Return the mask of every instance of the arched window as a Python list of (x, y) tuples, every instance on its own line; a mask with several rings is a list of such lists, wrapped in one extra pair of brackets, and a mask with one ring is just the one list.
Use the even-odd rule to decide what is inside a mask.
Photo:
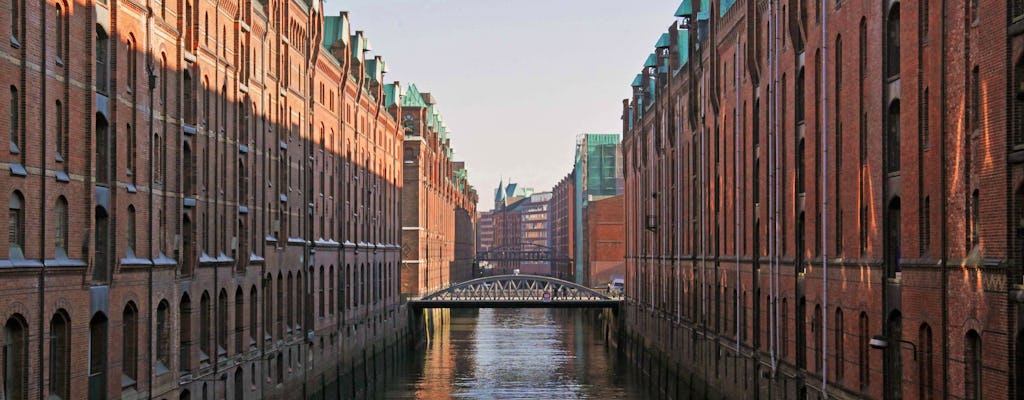
[(887, 22), (886, 33), (887, 77), (890, 79), (898, 78), (900, 74), (900, 56), (900, 3), (897, 2), (890, 8)]
[(179, 371), (185, 373), (191, 369), (191, 351), (192, 341), (191, 343), (192, 332), (191, 328), (192, 324), (191, 315), (192, 311), (190, 298), (186, 292), (181, 299), (179, 305)]
[(136, 225), (136, 211), (134, 205), (129, 205), (127, 216), (127, 235), (128, 247), (127, 249), (129, 257), (134, 256), (137, 250), (136, 233), (137, 226)]
[(103, 400), (107, 399), (107, 382), (106, 375), (108, 367), (107, 363), (108, 343), (108, 318), (102, 313), (98, 313), (90, 319), (89, 330), (89, 351), (88, 355), (89, 361), (89, 374), (88, 397), (91, 400)]
[(109, 186), (111, 182), (112, 155), (109, 129), (109, 125), (106, 119), (103, 115), (97, 113), (96, 117), (95, 142), (96, 182), (100, 185)]
[[(1013, 147), (1024, 145), (1024, 57), (1021, 57), (1017, 62), (1014, 68), (1013, 83), (1013, 92), (1014, 96), (1012, 112), (1012, 128), (1011, 139)], [(1021, 4), (1021, 15), (1024, 15), (1024, 0), (1014, 1)]]
[(193, 272), (195, 259), (194, 242), (194, 236), (191, 218), (186, 213), (182, 217), (182, 244), (183, 250), (181, 255), (182, 275), (188, 276)]
[(318, 314), (320, 318), (324, 318), (326, 316), (325, 297), (326, 296), (325, 289), (325, 269), (321, 264), (319, 271), (318, 293), (318, 297), (319, 301)]
[(156, 350), (155, 348), (157, 362), (156, 369), (158, 374), (168, 371), (169, 361), (169, 322), (168, 318), (169, 310), (169, 303), (165, 300), (161, 300), (157, 307), (156, 316)]
[(22, 257), (25, 244), (25, 205), (23, 195), (18, 191), (14, 191), (11, 195), (9, 202), (8, 224), (9, 240), (9, 249), (10, 253)]
[(286, 330), (290, 334), (294, 323), (294, 299), (295, 295), (294, 291), (293, 278), (291, 272), (289, 272), (286, 279), (287, 287), (286, 293), (287, 303), (286, 310), (287, 314), (286, 325), (287, 323)]
[(789, 334), (788, 325), (788, 303), (786, 298), (783, 298), (781, 303), (780, 312), (780, 323), (781, 323), (779, 343), (781, 356), (785, 359), (788, 355), (788, 332)]
[(127, 49), (126, 53), (127, 63), (126, 67), (127, 71), (127, 89), (131, 91), (133, 95), (136, 94), (139, 88), (137, 81), (137, 62), (138, 52), (133, 34), (129, 33), (129, 37), (127, 43)]
[(834, 348), (832, 349), (834, 356), (835, 379), (839, 381), (843, 379), (845, 367), (845, 345), (844, 316), (841, 308), (837, 308), (835, 312), (834, 323)]
[(888, 342), (890, 345), (884, 350), (888, 353), (886, 358), (890, 360), (884, 373), (884, 377), (886, 381), (886, 398), (892, 398), (897, 399), (902, 398), (902, 383), (903, 379), (902, 354), (902, 315), (897, 309), (890, 313), (888, 320)]
[(805, 73), (804, 69), (802, 66), (798, 72), (795, 92), (795, 112), (796, 124), (804, 123), (805, 119), (805, 94), (806, 90)]
[(820, 305), (816, 305), (814, 311), (812, 322), (812, 333), (814, 337), (814, 359), (815, 370), (820, 374), (823, 370), (823, 353), (824, 341), (822, 336), (823, 320), (822, 310)]
[(245, 386), (244, 383), (243, 368), (236, 368), (234, 375), (233, 387), (234, 399), (237, 400), (245, 400), (245, 394), (244, 390)]
[(201, 297), (200, 310), (200, 330), (199, 334), (200, 348), (200, 357), (199, 359), (201, 367), (210, 365), (210, 358), (211, 350), (210, 346), (211, 338), (211, 323), (212, 301), (209, 293), (204, 291)]
[(982, 399), (982, 348), (981, 338), (975, 330), (970, 330), (966, 335), (964, 341), (964, 399), (971, 400)]
[(218, 298), (216, 320), (217, 318), (217, 353), (218, 359), (227, 355), (227, 350), (228, 346), (227, 342), (228, 338), (228, 296), (225, 289), (221, 289)]
[(970, 117), (970, 125), (972, 130), (976, 132), (981, 128), (981, 119), (982, 109), (980, 89), (981, 84), (980, 77), (980, 71), (979, 66), (976, 65), (972, 70), (970, 84), (970, 105), (969, 109)]
[[(235, 324), (234, 328), (235, 334), (235, 353), (238, 354), (242, 353), (244, 348), (243, 334), (245, 329), (244, 318), (245, 314), (244, 307), (244, 298), (242, 289), (240, 286), (236, 288), (234, 310), (234, 318)], [(222, 315), (222, 319), (226, 317)]]
[(327, 278), (329, 282), (328, 305), (327, 306), (329, 314), (333, 316), (335, 314), (336, 306), (335, 290), (336, 284), (334, 265), (330, 265), (329, 270), (328, 276)]
[(863, 391), (869, 387), (870, 383), (870, 347), (869, 342), (871, 337), (868, 317), (866, 312), (861, 312), (859, 316), (858, 327), (858, 349), (859, 355), (858, 366), (860, 389)]
[(920, 326), (917, 345), (919, 349), (919, 353), (917, 359), (919, 364), (918, 369), (918, 399), (930, 399), (934, 397), (934, 380), (933, 365), (932, 342), (932, 332), (930, 327), (926, 322)]
[(12, 85), (10, 89), (9, 127), (10, 141), (10, 149), (12, 154), (19, 154), (23, 152), (23, 143), (20, 125), (20, 99), (17, 87)]
[(50, 399), (56, 398), (65, 400), (70, 399), (70, 372), (71, 364), (70, 319), (65, 310), (61, 309), (54, 314), (50, 322), (49, 351), (49, 389)]
[(10, 0), (11, 34), (11, 38), (16, 43), (20, 43), (21, 39), (21, 30), (22, 20), (24, 16), (23, 11), (23, 0)]
[(124, 307), (122, 322), (123, 322), (122, 339), (122, 385), (128, 387), (134, 387), (138, 377), (138, 309), (134, 302), (130, 302)]
[(7, 320), (4, 328), (3, 343), (3, 392), (8, 400), (28, 400), (29, 344), (29, 334), (26, 320), (20, 314), (16, 314)]
[(277, 279), (277, 291), (276, 295), (277, 315), (276, 328), (278, 341), (284, 338), (284, 318), (286, 307), (285, 308), (284, 291), (285, 280), (280, 272), (279, 272)]
[(889, 247), (886, 259), (887, 263), (887, 271), (893, 273), (901, 271), (900, 262), (902, 258), (901, 249), (902, 236), (901, 235), (901, 201), (899, 197), (896, 197), (890, 201), (888, 212), (887, 243)]
[(250, 290), (249, 311), (249, 334), (250, 338), (249, 345), (250, 348), (255, 348), (257, 341), (257, 336), (259, 332), (258, 327), (258, 293), (256, 285), (253, 285)]
[(901, 150), (900, 105), (899, 100), (895, 100), (890, 104), (888, 114), (888, 128), (886, 138), (886, 162), (887, 172), (896, 172), (901, 170)]
[(95, 207), (95, 235), (93, 280), (99, 282), (106, 282), (109, 278), (109, 272), (111, 263), (110, 256), (110, 238), (109, 217), (106, 211), (101, 207)]
[(106, 32), (101, 26), (96, 25), (95, 54), (95, 83), (96, 91), (102, 94), (106, 95), (108, 91), (109, 65), (108, 55), (109, 45), (109, 38)]

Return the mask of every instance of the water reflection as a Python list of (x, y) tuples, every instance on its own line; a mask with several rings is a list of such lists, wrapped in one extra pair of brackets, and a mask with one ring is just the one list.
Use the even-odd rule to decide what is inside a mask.
[(407, 355), (404, 370), (400, 367), (397, 375), (388, 379), (379, 397), (393, 399), (589, 399), (634, 399), (643, 397), (623, 360), (619, 360), (612, 349), (605, 347), (603, 333), (594, 313), (578, 310), (516, 309), (483, 309), (479, 310), (453, 310), (448, 328), (436, 332), (419, 352)]

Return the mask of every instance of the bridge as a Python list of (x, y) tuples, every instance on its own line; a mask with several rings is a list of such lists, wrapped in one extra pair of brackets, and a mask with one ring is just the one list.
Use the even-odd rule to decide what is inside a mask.
[(497, 275), (470, 280), (460, 283), (418, 299), (409, 300), (409, 306), (414, 309), (435, 308), (610, 308), (617, 309), (622, 303), (621, 299), (613, 298), (578, 284), (554, 278), (534, 275)]

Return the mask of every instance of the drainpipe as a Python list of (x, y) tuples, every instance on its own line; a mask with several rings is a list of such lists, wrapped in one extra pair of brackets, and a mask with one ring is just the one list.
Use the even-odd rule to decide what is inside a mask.
[[(40, 308), (38, 314), (40, 338), (38, 342), (39, 354), (39, 396), (40, 400), (44, 398), (43, 376), (44, 364), (44, 344), (47, 340), (45, 333), (45, 295), (46, 289), (45, 242), (46, 229), (40, 229), (40, 260), (43, 264), (39, 274), (38, 304)], [(41, 76), (41, 93), (45, 94), (41, 97), (42, 109), (46, 111), (46, 70), (42, 67)], [(40, 212), (41, 226), (45, 227), (47, 218), (46, 202), (40, 202)], [(46, 185), (47, 178), (44, 172), (40, 177), (40, 191), (45, 199)], [(47, 158), (47, 146), (41, 146), (41, 165), (45, 165)], [(42, 143), (47, 144), (46, 129), (41, 129), (40, 134), (42, 138)], [(40, 126), (45, 126), (47, 114), (43, 112), (40, 116)], [(42, 13), (41, 20), (41, 25), (46, 26), (46, 13)], [(46, 43), (47, 35), (43, 28), (43, 43)], [(44, 57), (46, 52), (44, 47), (43, 53)], [(27, 89), (27, 84), (22, 87)], [(62, 23), (58, 19), (57, 23)]]
[[(767, 225), (768, 243), (769, 252), (768, 257), (769, 279), (769, 306), (767, 311), (769, 320), (769, 334), (768, 343), (772, 371), (774, 375), (777, 365), (775, 335), (775, 306), (774, 257), (774, 231), (771, 227), (773, 226), (774, 216), (771, 212), (772, 208), (774, 191), (770, 189), (774, 178), (772, 158), (769, 151), (766, 151), (768, 179), (766, 189), (768, 189), (767, 198), (768, 221)], [(771, 149), (771, 138), (774, 134), (772, 129), (775, 116), (773, 111), (775, 86), (774, 77), (775, 72), (774, 65), (774, 48), (773, 33), (775, 28), (774, 17), (774, 3), (769, 1), (767, 13), (769, 18), (768, 25), (769, 36), (768, 40), (769, 90), (766, 97), (767, 101), (767, 110), (772, 110), (767, 114), (769, 128), (767, 132), (770, 139), (765, 141), (766, 149)]]
[[(947, 226), (947, 205), (945, 200), (948, 192), (948, 179), (946, 165), (946, 148), (947, 114), (943, 112), (940, 118), (940, 145), (941, 197), (940, 203), (942, 217), (940, 267), (941, 274), (942, 344), (943, 359), (942, 368), (943, 377), (942, 382), (944, 396), (949, 396), (949, 384), (950, 376), (948, 356), (949, 352), (949, 341), (948, 337), (949, 331), (948, 294), (948, 252), (949, 248)], [(942, 0), (941, 6), (942, 12), (941, 34), (940, 46), (942, 57), (945, 58), (945, 53), (947, 33), (947, 0)], [(947, 69), (944, 59), (939, 62), (941, 79), (945, 82)], [(947, 97), (946, 85), (941, 85), (940, 103), (944, 108)]]
[[(153, 138), (154, 92), (155, 88), (152, 69), (152, 56), (151, 52), (152, 40), (152, 1), (148, 0), (146, 11), (146, 50), (148, 59), (147, 66), (147, 83), (149, 95), (149, 104), (150, 116), (149, 123), (150, 131), (149, 138)], [(153, 398), (153, 347), (152, 338), (147, 338), (147, 398)], [(147, 269), (147, 289), (149, 301), (150, 312), (152, 312), (153, 296), (153, 273), (155, 263)], [(148, 238), (151, 244), (150, 248), (152, 249), (153, 205), (153, 190), (149, 190), (149, 233)], [(147, 320), (147, 328), (149, 332), (153, 333), (152, 313)], [(138, 175), (138, 164), (132, 174)], [(150, 177), (152, 177), (152, 162), (150, 164)], [(141, 88), (136, 83), (136, 93)], [(149, 251), (152, 262), (153, 257), (152, 250)], [(148, 140), (152, 149), (152, 140)]]
[(821, 44), (822, 49), (821, 78), (821, 135), (822, 141), (821, 146), (822, 150), (821, 195), (821, 245), (823, 272), (822, 283), (823, 310), (822, 323), (822, 394), (827, 399), (828, 371), (827, 364), (828, 334), (828, 263), (827, 252), (828, 248), (827, 235), (827, 208), (828, 188), (827, 184), (828, 158), (828, 118), (827, 73), (828, 45), (827, 26), (828, 18), (827, 7), (822, 6), (821, 11), (822, 27)]
[[(736, 284), (735, 288), (736, 296), (736, 313), (734, 318), (739, 318), (741, 311), (741, 282), (740, 275), (741, 271), (740, 264), (740, 217), (741, 215), (739, 203), (740, 198), (739, 191), (739, 187), (740, 175), (738, 166), (740, 162), (740, 148), (739, 141), (740, 137), (738, 113), (734, 111), (734, 115), (733, 121), (734, 125), (734, 154), (735, 160), (734, 167), (734, 194), (735, 226), (733, 234), (735, 238), (735, 245), (734, 250), (736, 258)], [(739, 90), (740, 76), (740, 68), (735, 68), (734, 86), (735, 98), (734, 110), (740, 105), (740, 94)], [(736, 326), (736, 350), (737, 354), (741, 354), (741, 332), (743, 321), (737, 321)], [(736, 61), (735, 65), (739, 66), (739, 37), (737, 33), (735, 37)]]

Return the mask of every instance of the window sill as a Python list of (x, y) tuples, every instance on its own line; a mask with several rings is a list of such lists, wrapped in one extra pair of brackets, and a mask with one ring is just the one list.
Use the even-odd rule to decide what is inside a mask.
[(18, 40), (18, 39), (12, 36), (11, 38), (10, 36), (10, 44), (12, 48), (18, 49), (21, 47), (21, 43)]

